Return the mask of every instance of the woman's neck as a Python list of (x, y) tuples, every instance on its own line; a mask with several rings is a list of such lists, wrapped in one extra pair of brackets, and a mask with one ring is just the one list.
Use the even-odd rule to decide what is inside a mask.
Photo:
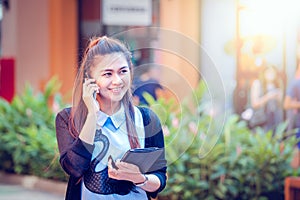
[(100, 110), (110, 116), (117, 112), (120, 108), (121, 107), (121, 103), (119, 102), (112, 102), (108, 103), (104, 103), (100, 105)]

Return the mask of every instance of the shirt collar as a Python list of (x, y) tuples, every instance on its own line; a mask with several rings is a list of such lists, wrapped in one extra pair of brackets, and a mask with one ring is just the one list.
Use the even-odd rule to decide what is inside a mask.
[(97, 124), (102, 127), (106, 121), (108, 117), (110, 117), (114, 126), (117, 128), (118, 128), (125, 122), (125, 118), (124, 107), (122, 103), (121, 106), (119, 110), (111, 116), (108, 115), (100, 110), (97, 114)]

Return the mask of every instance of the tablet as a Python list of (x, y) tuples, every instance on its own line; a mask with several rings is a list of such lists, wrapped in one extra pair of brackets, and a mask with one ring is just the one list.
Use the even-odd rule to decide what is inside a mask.
[(128, 150), (124, 155), (121, 160), (121, 161), (137, 165), (142, 173), (152, 172), (153, 171), (158, 170), (166, 166), (166, 161), (164, 158), (164, 148), (150, 147), (148, 148), (137, 148)]

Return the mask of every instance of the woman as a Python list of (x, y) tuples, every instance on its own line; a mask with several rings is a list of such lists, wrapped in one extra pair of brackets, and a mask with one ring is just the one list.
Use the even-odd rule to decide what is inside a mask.
[(254, 110), (259, 110), (259, 109), (263, 110), (261, 114), (265, 114), (265, 123), (261, 124), (264, 129), (268, 131), (269, 130), (275, 130), (276, 126), (283, 121), (282, 98), (281, 79), (278, 70), (273, 66), (269, 66), (264, 68), (262, 73), (260, 75), (259, 79), (254, 80), (252, 84), (251, 91), (251, 105)]
[[(66, 195), (66, 199), (140, 199), (155, 198), (159, 192), (163, 190), (166, 184), (166, 166), (143, 175), (137, 166), (132, 164), (123, 162), (119, 160), (128, 149), (148, 147), (164, 148), (164, 140), (160, 122), (157, 116), (150, 110), (146, 108), (133, 107), (131, 89), (133, 75), (130, 51), (119, 41), (105, 36), (92, 39), (86, 50), (79, 70), (77, 74), (73, 91), (73, 98), (72, 107), (63, 109), (56, 117), (56, 132), (60, 156), (60, 163), (65, 172), (70, 176)], [(157, 162), (166, 163), (164, 153)]]

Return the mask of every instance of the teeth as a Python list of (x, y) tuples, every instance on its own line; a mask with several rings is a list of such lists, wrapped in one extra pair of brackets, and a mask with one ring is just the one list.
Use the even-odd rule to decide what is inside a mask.
[(113, 88), (112, 91), (114, 92), (118, 92), (122, 89), (120, 88)]

